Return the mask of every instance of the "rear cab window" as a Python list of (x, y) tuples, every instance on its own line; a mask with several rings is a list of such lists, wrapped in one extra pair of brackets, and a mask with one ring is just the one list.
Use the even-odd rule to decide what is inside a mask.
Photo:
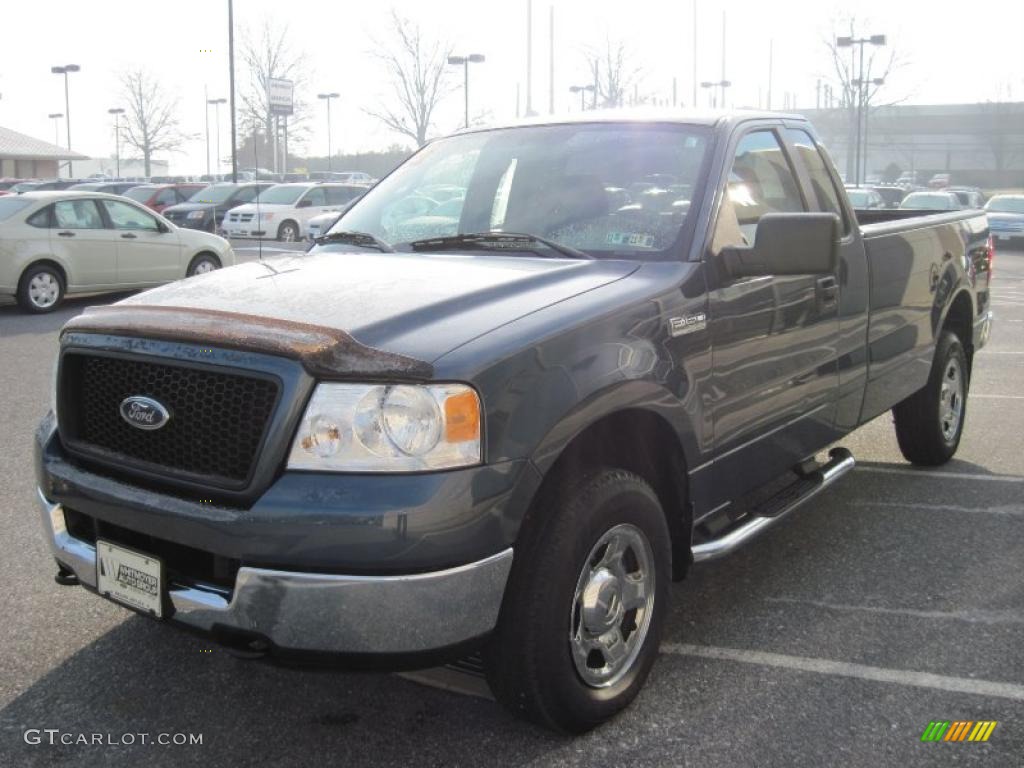
[[(844, 236), (850, 232), (850, 223), (841, 203), (841, 198), (833, 177), (829, 171), (822, 146), (818, 145), (807, 131), (797, 128), (785, 128), (783, 132), (795, 151), (796, 159), (802, 164), (808, 175), (818, 209), (823, 212), (829, 212), (837, 214), (843, 222), (843, 230)], [(874, 197), (880, 202), (880, 196), (875, 193)]]

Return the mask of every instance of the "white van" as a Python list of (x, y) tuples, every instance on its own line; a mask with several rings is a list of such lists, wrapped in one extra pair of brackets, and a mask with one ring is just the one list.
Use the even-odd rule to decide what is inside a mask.
[(308, 220), (323, 213), (341, 210), (351, 199), (351, 185), (327, 183), (286, 183), (276, 185), (264, 191), (252, 202), (230, 209), (224, 217), (221, 228), (227, 237), (274, 239), (289, 242), (298, 241), (305, 230)]

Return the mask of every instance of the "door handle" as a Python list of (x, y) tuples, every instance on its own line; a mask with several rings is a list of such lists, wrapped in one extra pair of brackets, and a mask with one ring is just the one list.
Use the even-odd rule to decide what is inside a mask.
[(816, 282), (816, 290), (818, 301), (818, 308), (819, 312), (824, 312), (833, 309), (837, 306), (839, 294), (839, 286), (835, 276), (827, 276), (818, 278)]
[(130, 233), (123, 233), (125, 234), (121, 234), (121, 237), (125, 239), (135, 239), (138, 237), (134, 234)]
[(57, 232), (58, 236), (65, 237), (74, 237), (76, 233), (69, 231), (60, 231), (62, 232)]

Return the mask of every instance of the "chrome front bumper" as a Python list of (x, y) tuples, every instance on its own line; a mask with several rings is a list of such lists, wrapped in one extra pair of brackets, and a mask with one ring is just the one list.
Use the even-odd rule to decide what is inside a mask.
[[(295, 572), (246, 567), (240, 567), (233, 591), (169, 584), (170, 620), (208, 633), (219, 627), (264, 637), (277, 648), (298, 651), (364, 654), (409, 654), (446, 648), (484, 635), (495, 626), (513, 556), (511, 548), (486, 559), (447, 570), (419, 574), (391, 576), (350, 576)], [(96, 589), (96, 549), (91, 543), (74, 538), (67, 529), (62, 506), (49, 501), (39, 489), (37, 493), (43, 523), (54, 557), (85, 586)]]

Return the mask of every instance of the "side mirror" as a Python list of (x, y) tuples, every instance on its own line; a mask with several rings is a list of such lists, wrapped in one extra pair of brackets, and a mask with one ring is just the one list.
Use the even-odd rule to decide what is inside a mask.
[(170, 229), (164, 222), (157, 220), (157, 229), (161, 234), (168, 233)]
[(312, 207), (312, 200), (308, 198), (300, 199), (296, 204), (296, 208)]
[(757, 225), (754, 245), (749, 247), (729, 247), (721, 250), (725, 271), (734, 278), (768, 275), (832, 274), (836, 267), (838, 234), (840, 230), (839, 217), (832, 213), (773, 213), (762, 216)]

